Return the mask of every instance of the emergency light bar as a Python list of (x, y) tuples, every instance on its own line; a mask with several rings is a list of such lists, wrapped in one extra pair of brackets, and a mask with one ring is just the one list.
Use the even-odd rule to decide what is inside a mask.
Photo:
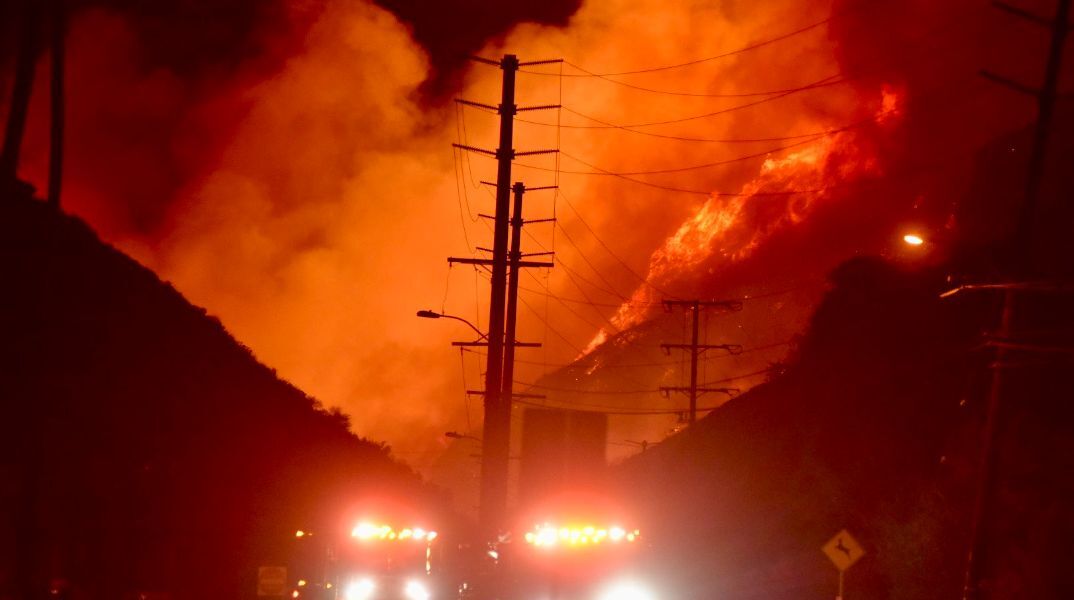
[(557, 527), (551, 524), (546, 523), (542, 525), (536, 525), (533, 531), (527, 532), (524, 537), (525, 541), (529, 544), (540, 547), (569, 546), (584, 546), (608, 543), (616, 544), (623, 543), (632, 543), (640, 537), (640, 531), (636, 529), (629, 531), (617, 526), (606, 528), (599, 528), (592, 526), (575, 527), (571, 526)]
[(387, 525), (380, 525), (369, 522), (361, 522), (352, 529), (351, 536), (361, 541), (381, 540), (392, 541), (404, 541), (408, 540), (432, 542), (438, 535), (436, 531), (430, 531), (420, 528), (407, 528), (397, 531)]

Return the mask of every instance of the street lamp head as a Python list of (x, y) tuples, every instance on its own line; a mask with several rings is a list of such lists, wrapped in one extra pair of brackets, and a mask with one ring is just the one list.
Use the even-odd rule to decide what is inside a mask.
[(422, 318), (437, 319), (441, 317), (441, 314), (430, 310), (420, 310), (416, 312), (416, 316)]
[(907, 244), (913, 246), (919, 246), (923, 244), (925, 240), (921, 236), (914, 233), (908, 233), (903, 236), (903, 241)]
[(456, 439), (461, 439), (465, 436), (462, 436), (464, 435), (454, 431), (447, 431), (444, 435), (449, 438)]

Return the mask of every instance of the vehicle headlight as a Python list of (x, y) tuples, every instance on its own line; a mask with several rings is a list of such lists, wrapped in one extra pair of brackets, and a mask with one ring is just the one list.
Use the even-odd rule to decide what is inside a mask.
[(621, 581), (613, 584), (602, 591), (597, 600), (657, 600), (656, 596), (650, 589), (636, 582), (630, 581)]
[(411, 580), (406, 583), (404, 591), (405, 597), (409, 600), (428, 600), (432, 597), (426, 586), (422, 582), (415, 580)]
[(344, 591), (344, 600), (371, 600), (373, 596), (376, 587), (374, 582), (368, 578), (364, 578), (352, 582), (348, 584)]

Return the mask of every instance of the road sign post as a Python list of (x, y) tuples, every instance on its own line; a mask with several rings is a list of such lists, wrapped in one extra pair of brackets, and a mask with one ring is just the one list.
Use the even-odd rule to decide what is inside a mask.
[(838, 594), (835, 600), (844, 600), (844, 573), (864, 555), (864, 551), (861, 546), (845, 528), (839, 532), (822, 547), (822, 551), (831, 561), (838, 571)]

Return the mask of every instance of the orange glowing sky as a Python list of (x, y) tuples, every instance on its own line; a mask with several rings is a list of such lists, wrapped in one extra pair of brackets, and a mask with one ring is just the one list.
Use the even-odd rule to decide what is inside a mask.
[[(487, 317), (487, 281), (471, 268), (448, 267), (445, 257), (478, 255), (477, 246), (491, 246), (491, 233), (477, 213), (492, 213), (490, 190), (479, 181), (495, 179), (494, 162), (482, 156), (452, 153), (451, 142), (492, 148), (496, 140), (496, 117), (480, 110), (423, 102), (419, 87), (430, 76), (430, 60), (397, 17), (367, 1), (328, 0), (292, 56), (268, 75), (251, 67), (206, 91), (187, 87), (173, 72), (128, 66), (138, 44), (120, 17), (100, 9), (81, 13), (71, 25), (71, 150), (67, 205), (102, 231), (102, 235), (173, 283), (193, 302), (206, 307), (264, 362), (327, 405), (345, 409), (359, 434), (386, 441), (418, 466), (429, 461), (448, 430), (477, 431), (478, 407), (467, 410), (463, 390), (480, 388), (480, 358), (453, 350), (448, 342), (471, 335), (460, 323), (415, 319), (414, 310), (428, 308), (466, 317), (483, 328)], [(519, 105), (563, 104), (571, 110), (523, 113), (515, 131), (518, 150), (560, 148), (562, 155), (520, 158), (513, 177), (530, 187), (559, 184), (560, 192), (527, 195), (528, 218), (558, 217), (558, 225), (532, 224), (523, 247), (532, 252), (554, 249), (562, 266), (524, 276), (519, 337), (546, 344), (519, 367), (518, 380), (535, 381), (553, 365), (569, 362), (610, 331), (643, 322), (660, 296), (653, 285), (695, 295), (703, 274), (740, 262), (755, 272), (752, 289), (764, 292), (794, 279), (785, 266), (778, 284), (763, 276), (772, 256), (753, 257), (773, 234), (808, 226), (818, 206), (848, 203), (844, 193), (762, 196), (777, 189), (814, 189), (884, 173), (884, 153), (899, 141), (903, 102), (931, 94), (943, 98), (945, 89), (907, 89), (904, 81), (888, 81), (883, 68), (846, 83), (820, 86), (723, 114), (629, 131), (592, 125), (647, 123), (718, 112), (765, 99), (752, 93), (801, 87), (843, 73), (853, 61), (830, 22), (831, 1), (781, 0), (762, 3), (647, 0), (587, 0), (564, 27), (520, 23), (481, 53), (492, 58), (509, 51), (527, 60), (565, 57), (571, 64), (536, 67), (519, 74)], [(171, 170), (135, 152), (105, 151), (111, 162), (93, 161), (92, 123), (106, 107), (110, 115), (168, 113), (184, 102), (196, 106), (180, 120), (180, 137), (160, 141), (178, 166)], [(148, 236), (124, 224), (87, 171), (123, 168), (136, 177), (171, 177), (181, 183), (161, 225)], [(679, 68), (611, 78), (631, 85), (674, 92), (658, 94), (582, 74), (574, 65), (601, 73), (686, 63), (814, 25), (774, 44)], [(942, 8), (911, 2), (923, 18), (907, 27), (923, 47), (942, 39), (944, 20), (975, 3), (963, 0)], [(498, 100), (499, 70), (477, 64), (466, 68), (458, 96), (491, 104)], [(766, 317), (772, 337), (744, 342), (758, 346), (797, 330), (808, 313), (808, 300), (789, 301), (784, 312)], [(43, 116), (32, 122), (24, 170), (34, 182), (42, 183), (46, 154)], [(733, 140), (796, 136), (845, 127), (872, 118), (867, 135), (854, 130), (789, 141), (686, 141), (678, 138)], [(818, 255), (828, 260), (874, 249), (850, 235)], [(654, 187), (592, 173), (600, 169), (628, 172), (670, 170), (712, 163), (711, 167), (630, 176)], [(205, 153), (199, 144), (224, 129), (226, 143)], [(113, 102), (107, 88), (124, 90), (125, 105)], [(554, 301), (539, 293), (542, 288), (573, 302)], [(853, 214), (868, 214), (862, 194)], [(802, 268), (803, 281), (819, 275)], [(777, 349), (756, 361), (780, 357)]]

